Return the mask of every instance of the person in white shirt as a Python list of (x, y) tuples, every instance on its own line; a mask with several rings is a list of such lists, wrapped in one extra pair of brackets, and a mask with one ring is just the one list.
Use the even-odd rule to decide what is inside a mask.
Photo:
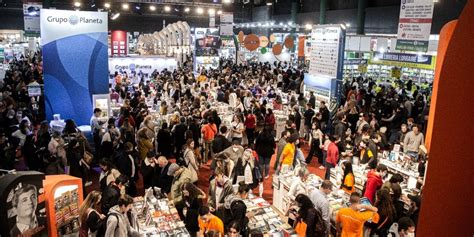
[(239, 140), (240, 144), (242, 141), (243, 134), (245, 127), (244, 129), (244, 125), (240, 120), (239, 116), (235, 115), (234, 114), (233, 121), (231, 124), (231, 128), (232, 140), (236, 139)]
[(315, 207), (321, 214), (323, 219), (326, 223), (326, 226), (329, 230), (325, 233), (329, 233), (331, 225), (330, 222), (330, 215), (329, 202), (327, 198), (327, 194), (328, 196), (332, 191), (332, 184), (329, 180), (325, 180), (321, 185), (320, 189), (315, 189), (310, 192), (309, 197), (315, 206)]

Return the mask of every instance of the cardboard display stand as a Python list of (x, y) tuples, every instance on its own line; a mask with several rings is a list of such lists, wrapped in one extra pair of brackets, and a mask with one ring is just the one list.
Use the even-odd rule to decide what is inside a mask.
[(76, 236), (79, 231), (79, 208), (83, 200), (82, 179), (67, 175), (48, 175), (43, 182), (46, 201), (46, 209), (48, 228), (48, 237), (67, 236)]
[(29, 236), (48, 236), (47, 231), (45, 201), (44, 191), (42, 182), (45, 177), (43, 173), (32, 171), (26, 171), (24, 172), (17, 172), (13, 174), (8, 174), (0, 177), (0, 202), (4, 206), (0, 210), (0, 221), (2, 224), (2, 228), (0, 228), (0, 236), (8, 237)]

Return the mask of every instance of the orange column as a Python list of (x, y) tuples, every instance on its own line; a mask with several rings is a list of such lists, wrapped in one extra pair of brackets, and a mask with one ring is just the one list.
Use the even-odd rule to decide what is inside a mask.
[(448, 23), (441, 32), (437, 66), (430, 112), (426, 142), (429, 149), (429, 161), (421, 208), (421, 212), (417, 229), (417, 236), (443, 237), (448, 236), (473, 236), (474, 232), (474, 175), (473, 166), (474, 128), (473, 124), (474, 112), (473, 98), (474, 86), (474, 47), (472, 43), (474, 39), (474, 1), (468, 1), (457, 23)]

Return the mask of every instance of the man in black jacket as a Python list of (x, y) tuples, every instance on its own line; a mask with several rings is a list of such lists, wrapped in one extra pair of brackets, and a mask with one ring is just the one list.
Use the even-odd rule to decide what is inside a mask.
[(180, 157), (183, 145), (185, 144), (185, 134), (187, 130), (187, 127), (185, 123), (186, 121), (185, 117), (181, 117), (180, 120), (180, 124), (178, 124), (173, 127), (172, 132), (174, 140), (175, 148), (176, 148), (175, 155), (176, 158)]
[(216, 154), (221, 152), (226, 149), (232, 145), (230, 141), (223, 135), (227, 133), (227, 127), (225, 126), (221, 126), (220, 129), (220, 133), (216, 135), (213, 141), (212, 146), (213, 153)]
[(162, 193), (168, 194), (171, 190), (171, 186), (173, 181), (173, 176), (168, 175), (168, 171), (171, 164), (172, 163), (168, 161), (166, 157), (162, 156), (160, 156), (157, 161), (159, 167), (156, 170), (156, 175), (153, 184), (161, 189)]
[(147, 158), (142, 161), (141, 167), (141, 171), (143, 178), (144, 189), (147, 189), (153, 186), (154, 180), (158, 179), (156, 168), (157, 170), (157, 165), (158, 161), (154, 152), (150, 151), (147, 155)]
[(136, 187), (136, 180), (138, 180), (138, 167), (136, 159), (139, 156), (134, 151), (133, 146), (130, 142), (124, 143), (124, 151), (120, 152), (117, 158), (117, 167), (121, 174), (125, 175), (129, 178), (129, 182), (126, 190), (128, 194), (132, 196), (136, 196), (137, 192)]
[(326, 132), (327, 126), (328, 121), (329, 123), (330, 113), (330, 112), (326, 106), (325, 100), (320, 102), (319, 112), (321, 113), (322, 117), (321, 130), (324, 132)]
[(102, 202), (102, 213), (108, 213), (110, 208), (118, 204), (118, 201), (121, 195), (121, 189), (124, 188), (128, 180), (126, 176), (122, 175), (120, 175), (116, 180), (112, 182), (106, 187), (102, 193), (101, 204)]

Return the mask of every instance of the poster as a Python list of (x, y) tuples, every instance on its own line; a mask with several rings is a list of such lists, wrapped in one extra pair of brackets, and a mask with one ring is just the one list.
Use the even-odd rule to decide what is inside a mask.
[(25, 33), (28, 34), (39, 34), (40, 32), (40, 11), (42, 8), (42, 3), (40, 2), (35, 2), (32, 0), (23, 4), (24, 26)]
[(326, 101), (329, 107), (337, 104), (340, 99), (341, 93), (342, 76), (344, 59), (345, 31), (338, 25), (321, 25), (312, 30), (310, 41), (311, 43), (309, 58), (310, 56), (310, 63), (308, 72), (305, 76), (304, 81), (307, 89), (314, 91), (321, 97), (318, 101)]
[(231, 12), (223, 12), (220, 16), (220, 35), (223, 36), (232, 36), (233, 34), (233, 13)]
[(373, 64), (378, 64), (390, 66), (403, 67), (417, 68), (421, 69), (434, 70), (436, 62), (436, 57), (429, 55), (410, 54), (398, 53), (375, 53), (368, 63)]
[(112, 57), (117, 56), (126, 56), (128, 53), (128, 45), (127, 32), (125, 31), (115, 30), (117, 31), (112, 31), (111, 36), (111, 40), (110, 47), (111, 55)]
[(218, 29), (214, 28), (196, 28), (195, 31), (195, 56), (218, 56), (220, 47), (221, 47), (221, 40), (220, 38)]
[(398, 27), (398, 33), (397, 37), (396, 50), (417, 51), (426, 52), (428, 49), (429, 39), (431, 28), (434, 5), (434, 0), (401, 0), (401, 4), (400, 17)]
[(47, 120), (53, 120), (53, 114), (60, 114), (63, 119), (74, 119), (77, 125), (89, 125), (93, 110), (92, 103), (92, 94), (108, 94), (108, 16), (106, 12), (73, 11), (41, 9), (41, 39), (43, 59), (44, 85), (46, 112)]

